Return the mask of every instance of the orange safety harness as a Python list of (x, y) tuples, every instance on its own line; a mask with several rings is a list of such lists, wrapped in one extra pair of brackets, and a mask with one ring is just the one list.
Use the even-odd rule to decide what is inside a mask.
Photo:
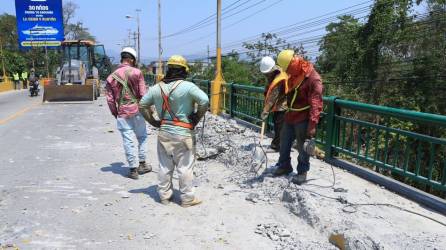
[[(193, 130), (193, 125), (190, 123), (184, 122), (179, 119), (172, 110), (169, 102), (169, 98), (173, 91), (179, 86), (182, 81), (182, 80), (179, 81), (175, 82), (170, 91), (166, 94), (163, 90), (162, 85), (164, 85), (164, 83), (160, 82), (159, 85), (161, 93), (163, 100), (161, 118), (161, 125), (165, 124), (177, 126)], [(164, 118), (165, 114), (166, 110), (167, 111), (172, 119), (173, 120), (166, 119)]]

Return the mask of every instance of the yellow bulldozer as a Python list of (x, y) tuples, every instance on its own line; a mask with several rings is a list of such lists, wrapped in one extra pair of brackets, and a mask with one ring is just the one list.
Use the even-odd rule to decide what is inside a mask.
[(62, 42), (61, 47), (61, 63), (56, 72), (56, 80), (44, 86), (43, 102), (63, 102), (94, 101), (100, 96), (101, 90), (101, 84), (107, 75), (111, 73), (111, 66), (110, 59), (106, 56), (104, 46), (88, 40), (71, 40)]

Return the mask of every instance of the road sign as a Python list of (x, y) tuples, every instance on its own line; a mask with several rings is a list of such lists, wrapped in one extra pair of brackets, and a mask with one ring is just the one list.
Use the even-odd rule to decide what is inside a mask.
[(64, 39), (63, 15), (62, 12), (62, 0), (15, 0), (16, 8), (16, 12), (18, 36), (20, 48), (25, 49), (35, 46), (58, 47)]

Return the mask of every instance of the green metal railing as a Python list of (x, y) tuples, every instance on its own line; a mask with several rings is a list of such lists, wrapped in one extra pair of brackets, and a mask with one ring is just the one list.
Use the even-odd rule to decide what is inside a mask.
[[(403, 182), (424, 190), (445, 193), (446, 189), (446, 134), (446, 116), (418, 112), (368, 104), (339, 99), (335, 97), (324, 97), (324, 107), (318, 127), (316, 140), (324, 150), (326, 159), (341, 158), (356, 162)], [(224, 85), (223, 96), (223, 108), (225, 113), (257, 125), (261, 123), (260, 116), (264, 103), (263, 88), (239, 84), (230, 83)], [(192, 81), (210, 96), (211, 81), (198, 79), (188, 79)], [(270, 130), (273, 125), (270, 119), (268, 123)]]

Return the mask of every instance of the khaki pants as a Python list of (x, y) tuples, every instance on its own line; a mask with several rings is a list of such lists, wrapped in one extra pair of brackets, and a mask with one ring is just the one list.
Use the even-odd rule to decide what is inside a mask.
[(195, 138), (191, 137), (176, 135), (161, 131), (158, 136), (157, 150), (159, 162), (159, 172), (158, 176), (159, 180), (158, 191), (161, 200), (166, 200), (171, 198), (173, 194), (172, 181), (173, 173), (176, 166), (179, 177), (179, 185), (182, 202), (189, 202), (194, 200), (193, 173), (193, 170), (195, 158)]

